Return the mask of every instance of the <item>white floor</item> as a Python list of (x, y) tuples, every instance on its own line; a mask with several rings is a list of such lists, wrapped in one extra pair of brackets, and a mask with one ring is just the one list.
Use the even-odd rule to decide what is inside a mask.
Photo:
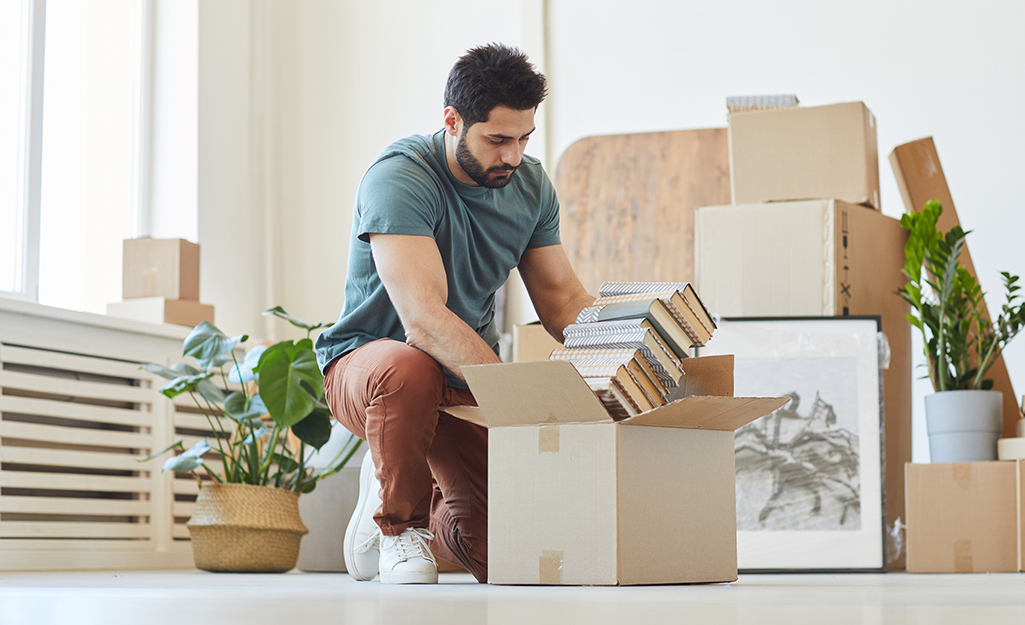
[(444, 574), (438, 586), (384, 586), (376, 582), (355, 583), (345, 574), (290, 573), (283, 575), (212, 574), (191, 570), (150, 572), (52, 572), (0, 573), (0, 624), (200, 625), (206, 623), (257, 625), (340, 624), (578, 624), (597, 625), (625, 623), (648, 625), (680, 622), (742, 624), (988, 624), (1025, 623), (1025, 574), (925, 575), (894, 574), (882, 575), (743, 575), (735, 584), (606, 588), (567, 587), (507, 587), (478, 585), (467, 574)]

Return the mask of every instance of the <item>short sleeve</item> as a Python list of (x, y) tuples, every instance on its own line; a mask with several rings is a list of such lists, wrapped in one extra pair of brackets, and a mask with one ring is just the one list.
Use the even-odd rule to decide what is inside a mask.
[(358, 238), (364, 242), (369, 242), (369, 235), (377, 233), (431, 236), (436, 236), (435, 228), (440, 219), (441, 205), (441, 194), (437, 183), (425, 169), (411, 158), (400, 153), (378, 161), (368, 170), (360, 184), (357, 196)]
[(547, 175), (542, 172), (540, 190), (540, 210), (538, 222), (527, 245), (528, 249), (556, 245), (561, 243), (559, 231), (560, 226), (559, 203), (554, 187)]

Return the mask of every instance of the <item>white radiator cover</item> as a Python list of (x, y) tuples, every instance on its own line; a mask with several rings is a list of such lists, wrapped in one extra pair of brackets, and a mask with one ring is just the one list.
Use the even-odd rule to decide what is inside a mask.
[(170, 365), (180, 360), (182, 341), (190, 329), (115, 319), (0, 298), (0, 570), (191, 568), (192, 558), (185, 522), (191, 514), (198, 487), (194, 479), (160, 471), (164, 457), (144, 463), (137, 461), (183, 437), (187, 445), (213, 432), (187, 395), (171, 401), (156, 390), (166, 381), (139, 368), (148, 361)]

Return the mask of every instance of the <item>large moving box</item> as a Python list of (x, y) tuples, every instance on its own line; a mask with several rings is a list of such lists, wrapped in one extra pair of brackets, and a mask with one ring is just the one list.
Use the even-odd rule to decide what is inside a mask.
[(996, 461), (988, 462), (925, 464), (906, 464), (907, 571), (921, 573), (1014, 572), (1022, 569), (1020, 527), (1023, 502), (1018, 478), (1023, 466), (1023, 462)]
[[(905, 318), (910, 308), (895, 292), (905, 284), (903, 273), (905, 232), (897, 220), (865, 207), (836, 200), (814, 200), (757, 204), (700, 207), (696, 217), (696, 288), (711, 313), (726, 317), (817, 316), (879, 315), (890, 349), (890, 365), (884, 373), (886, 497), (887, 524), (891, 525), (903, 514), (904, 488), (903, 465), (911, 460), (911, 403), (912, 391), (911, 327)], [(901, 567), (899, 556), (890, 554), (899, 558), (890, 565)]]
[(734, 430), (786, 404), (788, 398), (733, 398), (732, 355), (687, 359), (688, 397), (615, 423), (570, 363), (562, 361), (533, 362), (463, 367), (462, 371), (481, 408), (447, 408), (447, 412), (489, 427), (489, 582), (501, 584), (594, 585), (727, 582), (737, 579), (734, 456)]
[(792, 107), (732, 113), (729, 125), (729, 149), (732, 202), (738, 204), (769, 201), (814, 198), (836, 198), (852, 203), (879, 208), (879, 172), (875, 118), (862, 102), (851, 102), (817, 107)]

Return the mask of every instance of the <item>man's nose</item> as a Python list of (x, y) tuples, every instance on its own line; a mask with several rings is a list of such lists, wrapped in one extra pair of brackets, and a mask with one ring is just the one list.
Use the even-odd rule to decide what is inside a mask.
[(501, 154), (502, 164), (517, 168), (520, 163), (524, 152), (524, 147), (516, 143), (505, 148)]

